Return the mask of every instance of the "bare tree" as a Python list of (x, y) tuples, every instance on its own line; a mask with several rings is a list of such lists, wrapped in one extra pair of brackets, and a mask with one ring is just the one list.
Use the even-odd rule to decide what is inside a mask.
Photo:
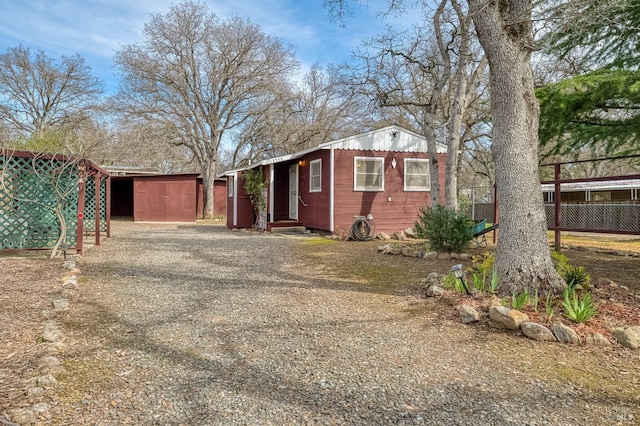
[(493, 143), (492, 148), (495, 161), (495, 171), (500, 203), (499, 219), (501, 233), (497, 248), (496, 263), (503, 292), (518, 293), (524, 290), (561, 291), (566, 285), (554, 269), (548, 245), (547, 228), (538, 170), (538, 139), (539, 105), (534, 92), (534, 81), (531, 63), (531, 55), (535, 45), (532, 28), (532, 0), (512, 0), (506, 3), (495, 0), (468, 0), (480, 42), (485, 50), (490, 65), (490, 79)]
[(90, 67), (85, 64), (84, 58), (79, 55), (63, 56), (57, 61), (40, 51), (33, 56), (29, 48), (18, 46), (9, 49), (0, 56), (0, 120), (16, 133), (40, 134), (49, 129), (75, 126), (86, 120), (91, 113), (99, 109), (99, 99), (103, 91), (101, 80), (91, 75)]
[(204, 209), (206, 219), (213, 216), (213, 183), (216, 176), (220, 144), (227, 133), (240, 130), (250, 117), (267, 109), (268, 93), (297, 66), (293, 53), (275, 38), (267, 35), (256, 25), (236, 17), (223, 21), (208, 10), (206, 3), (187, 0), (170, 8), (166, 15), (154, 14), (144, 28), (145, 43), (126, 46), (116, 54), (116, 63), (122, 75), (122, 89), (117, 98), (125, 106), (124, 111), (136, 117), (144, 124), (154, 124), (154, 129), (162, 131), (164, 138), (188, 148), (202, 173), (204, 185)]
[(483, 115), (473, 110), (488, 65), (481, 49), (474, 42), (470, 17), (464, 7), (456, 0), (440, 0), (432, 18), (433, 28), (417, 28), (412, 34), (399, 34), (391, 32), (368, 43), (367, 48), (358, 55), (365, 64), (362, 81), (383, 108), (401, 108), (413, 118), (426, 140), (430, 161), (431, 205), (440, 205), (439, 167), (437, 153), (437, 142), (445, 144), (449, 150), (446, 165), (445, 204), (452, 209), (457, 209), (457, 178), (461, 158), (459, 154), (463, 147), (466, 134), (470, 132), (475, 120), (479, 121)]
[(299, 151), (355, 132), (361, 108), (352, 86), (344, 83), (342, 66), (330, 65), (325, 69), (316, 64), (302, 77), (301, 82), (285, 84), (275, 93), (269, 109), (263, 114), (254, 115), (250, 123), (239, 136), (240, 140), (233, 154), (233, 168), (242, 162), (249, 163), (266, 157)]

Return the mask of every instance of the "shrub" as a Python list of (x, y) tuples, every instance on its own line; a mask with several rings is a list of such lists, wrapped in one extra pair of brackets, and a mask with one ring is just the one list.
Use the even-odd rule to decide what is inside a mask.
[(567, 288), (564, 292), (564, 300), (561, 305), (565, 308), (567, 317), (572, 321), (578, 323), (585, 322), (595, 315), (597, 308), (597, 304), (592, 301), (590, 292), (585, 293), (581, 300), (579, 299), (577, 293), (573, 290)]
[(569, 264), (568, 258), (564, 255), (555, 251), (552, 254), (552, 258), (556, 270), (565, 281), (569, 289), (574, 289), (577, 285), (583, 286), (590, 282), (590, 275), (583, 266), (579, 266), (575, 267)]
[(420, 209), (420, 216), (418, 220), (415, 224), (415, 230), (418, 237), (427, 239), (432, 250), (438, 251), (459, 252), (463, 250), (473, 238), (472, 228), (471, 230), (472, 221), (468, 219), (466, 215), (460, 212), (440, 206), (433, 207), (424, 207)]

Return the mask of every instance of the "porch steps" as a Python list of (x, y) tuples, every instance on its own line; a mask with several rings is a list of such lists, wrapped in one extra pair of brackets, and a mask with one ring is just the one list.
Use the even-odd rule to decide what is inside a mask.
[(304, 234), (306, 231), (306, 227), (302, 226), (279, 226), (277, 227), (272, 227), (271, 229), (271, 233), (297, 233)]
[(306, 228), (301, 222), (293, 220), (286, 220), (284, 221), (269, 222), (267, 225), (267, 231), (274, 233), (305, 233)]

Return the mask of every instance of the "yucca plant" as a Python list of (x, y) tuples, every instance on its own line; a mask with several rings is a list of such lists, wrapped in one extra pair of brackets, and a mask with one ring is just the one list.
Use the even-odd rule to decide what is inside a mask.
[(484, 273), (478, 272), (474, 272), (471, 277), (472, 279), (473, 286), (478, 290), (482, 292), (485, 292), (486, 286), (486, 276)]
[(574, 267), (568, 264), (565, 269), (563, 278), (564, 278), (567, 284), (568, 288), (573, 289), (578, 285), (583, 286), (590, 281), (590, 274), (586, 272), (585, 268), (582, 266)]
[(530, 294), (525, 290), (524, 292), (519, 294), (513, 293), (511, 297), (511, 306), (514, 310), (515, 309), (519, 310), (526, 306), (526, 305), (530, 300)]
[(499, 281), (499, 277), (497, 271), (498, 270), (494, 267), (492, 271), (492, 273), (489, 286), (489, 290), (493, 295), (496, 291), (498, 286)]
[(551, 292), (548, 292), (546, 297), (545, 308), (545, 312), (547, 316), (549, 322), (551, 322), (555, 312), (555, 309), (551, 301)]
[(580, 299), (575, 291), (568, 288), (564, 292), (564, 300), (562, 304), (566, 311), (567, 317), (572, 321), (578, 323), (586, 322), (597, 313), (597, 304), (592, 301), (591, 295), (589, 292), (585, 293), (581, 299)]

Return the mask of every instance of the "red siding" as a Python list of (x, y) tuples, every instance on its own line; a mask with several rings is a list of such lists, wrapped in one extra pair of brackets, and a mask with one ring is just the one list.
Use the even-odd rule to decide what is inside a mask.
[(196, 218), (196, 175), (174, 176), (165, 175), (161, 177), (134, 177), (134, 221), (157, 221), (180, 222), (194, 222)]
[[(330, 229), (330, 150), (320, 150), (312, 153), (302, 158), (299, 168), (299, 189), (298, 193), (306, 205), (299, 203), (298, 207), (299, 211), (299, 221), (308, 228), (326, 230)], [(321, 192), (310, 192), (310, 162), (321, 158)]]
[[(214, 201), (214, 217), (221, 216), (227, 216), (227, 196), (226, 179), (215, 179), (213, 193)], [(198, 178), (197, 195), (197, 218), (201, 220), (204, 216), (203, 184), (202, 178)]]
[(249, 228), (253, 226), (254, 222), (254, 210), (249, 198), (244, 189), (244, 180), (239, 173), (237, 185), (237, 221), (234, 225), (234, 202), (233, 197), (227, 197), (227, 228)]
[[(365, 216), (370, 213), (374, 216), (375, 230), (390, 233), (412, 227), (418, 217), (419, 208), (430, 203), (428, 192), (404, 191), (404, 158), (427, 158), (426, 154), (414, 153), (382, 152), (371, 152), (340, 150), (335, 150), (335, 200), (334, 213), (335, 226), (334, 233), (339, 234), (347, 234), (355, 216)], [(355, 156), (384, 158), (385, 175), (384, 180), (384, 191), (376, 192), (368, 192), (354, 191), (354, 160)], [(444, 194), (444, 167), (446, 155), (442, 154), (440, 160), (440, 182), (443, 189), (440, 193)], [(396, 168), (391, 167), (394, 157), (397, 163)], [(390, 202), (387, 197), (392, 197)]]

